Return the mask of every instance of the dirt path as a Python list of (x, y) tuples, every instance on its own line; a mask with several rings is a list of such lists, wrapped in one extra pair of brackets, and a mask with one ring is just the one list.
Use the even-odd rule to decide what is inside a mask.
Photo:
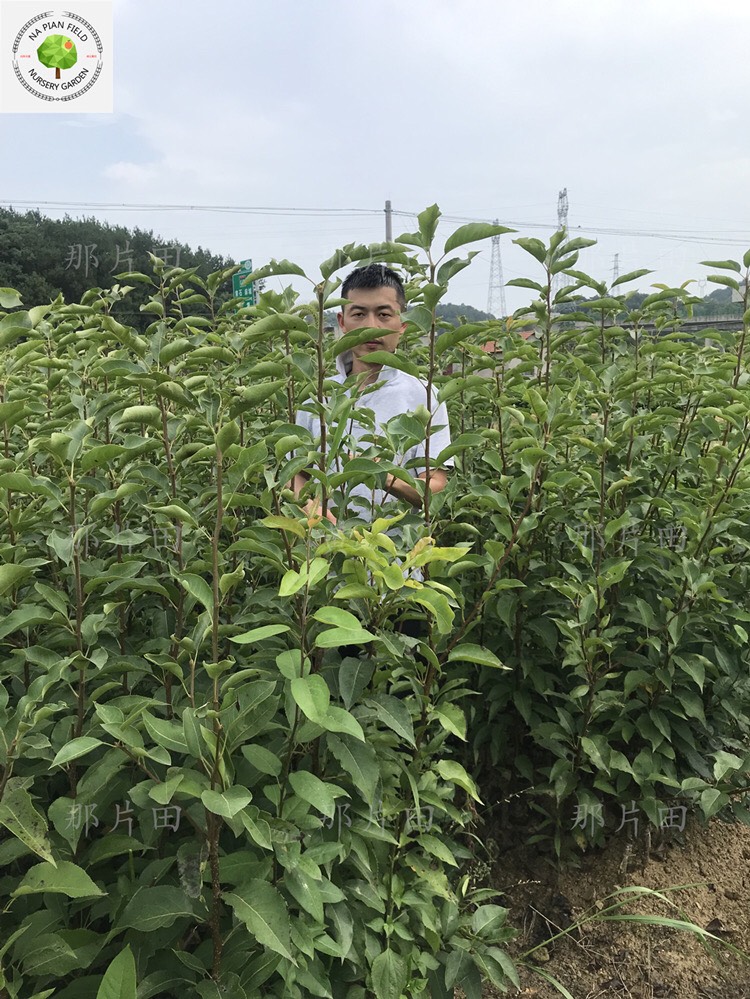
[[(666, 893), (674, 907), (645, 896), (627, 907), (624, 912), (657, 914), (691, 921), (750, 955), (750, 826), (714, 822), (707, 828), (694, 821), (673, 840), (646, 846), (613, 836), (605, 848), (580, 855), (580, 867), (558, 873), (529, 848), (517, 848), (500, 855), (493, 872), (494, 886), (503, 889), (513, 925), (523, 929), (513, 948), (515, 957), (592, 912), (602, 912), (605, 897), (620, 888), (637, 885), (664, 892), (673, 886), (692, 886)], [(611, 996), (632, 999), (750, 999), (750, 961), (742, 961), (720, 944), (709, 943), (712, 953), (691, 934), (675, 929), (629, 923), (593, 921), (534, 953), (539, 968), (558, 979), (575, 999), (598, 999)], [(530, 970), (522, 970), (522, 995), (534, 999), (559, 999), (560, 993)], [(485, 993), (486, 997), (501, 995), (490, 986)]]

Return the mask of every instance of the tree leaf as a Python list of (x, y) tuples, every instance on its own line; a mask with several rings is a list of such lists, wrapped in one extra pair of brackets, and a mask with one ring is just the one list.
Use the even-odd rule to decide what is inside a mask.
[(323, 623), (342, 628), (352, 628), (357, 629), (362, 627), (361, 621), (352, 613), (341, 608), (331, 606), (327, 606), (320, 609), (313, 614), (313, 618)]
[(639, 270), (632, 271), (620, 276), (612, 282), (612, 288), (637, 279), (650, 273), (654, 272), (649, 269), (637, 269)]
[(18, 293), (15, 289), (3, 287), (0, 287), (0, 307), (4, 309), (13, 309), (22, 306), (22, 301)]
[(314, 645), (321, 648), (336, 648), (347, 645), (361, 645), (375, 640), (378, 636), (362, 628), (334, 628), (323, 631), (316, 637)]
[(233, 786), (222, 792), (206, 790), (201, 794), (201, 800), (206, 808), (213, 813), (231, 819), (246, 807), (252, 801), (252, 793), (244, 787)]
[(325, 782), (316, 776), (303, 770), (299, 770), (289, 775), (289, 782), (297, 795), (309, 804), (330, 818), (334, 816), (336, 798), (347, 794), (342, 788), (329, 782)]
[(288, 632), (291, 629), (286, 625), (265, 625), (235, 636), (230, 636), (229, 640), (237, 644), (253, 644), (267, 638)]
[(449, 237), (444, 246), (444, 253), (448, 253), (467, 243), (517, 231), (501, 225), (480, 222), (467, 224), (460, 227)]
[(52, 893), (62, 894), (72, 898), (84, 898), (102, 896), (106, 894), (95, 884), (84, 870), (72, 862), (60, 861), (55, 865), (46, 861), (32, 867), (25, 875), (18, 886), (11, 894), (15, 897), (29, 894)]
[(338, 680), (339, 689), (341, 697), (347, 710), (351, 708), (354, 702), (363, 692), (370, 682), (374, 671), (374, 664), (371, 660), (351, 657), (344, 657), (339, 669)]
[(373, 962), (371, 972), (373, 990), (377, 999), (400, 999), (406, 987), (407, 981), (407, 969), (404, 959), (392, 950), (388, 950), (378, 955)]
[(462, 765), (456, 761), (450, 760), (439, 760), (436, 765), (436, 769), (442, 778), (447, 781), (457, 784), (473, 798), (481, 803), (475, 784)]
[(405, 703), (394, 696), (380, 693), (373, 696), (366, 703), (373, 706), (380, 721), (403, 738), (411, 745), (415, 745), (412, 719)]
[(187, 591), (192, 596), (213, 616), (213, 594), (210, 586), (203, 578), (197, 575), (189, 573), (183, 573), (179, 578), (180, 583)]
[(167, 885), (160, 885), (156, 887), (138, 887), (116, 923), (116, 929), (132, 928), (142, 933), (149, 933), (161, 928), (171, 926), (178, 918), (193, 916), (193, 910), (185, 893), (179, 888)]
[(467, 643), (463, 643), (451, 650), (448, 657), (449, 662), (457, 661), (470, 662), (479, 665), (509, 671), (510, 667), (505, 666), (491, 650), (477, 645)]
[(257, 879), (251, 879), (242, 885), (233, 893), (224, 893), (223, 897), (232, 908), (239, 919), (244, 922), (251, 934), (261, 944), (290, 961), (296, 966), (296, 962), (291, 954), (289, 914), (285, 903), (279, 892), (268, 882)]
[(95, 999), (136, 999), (136, 968), (134, 959), (129, 944), (111, 962), (104, 975)]
[(330, 691), (324, 679), (318, 673), (304, 677), (297, 677), (291, 680), (290, 687), (293, 699), (308, 719), (320, 725), (328, 710), (330, 700)]
[(731, 270), (741, 274), (741, 268), (738, 262), (730, 259), (717, 261), (711, 260), (700, 261), (701, 265), (709, 267), (727, 270)]
[(55, 862), (47, 835), (48, 826), (45, 818), (35, 808), (31, 798), (24, 786), (24, 778), (9, 778), (0, 805), (0, 824), (36, 854), (54, 866)]
[(359, 741), (364, 742), (365, 738), (360, 724), (354, 716), (344, 709), (337, 706), (330, 705), (324, 717), (318, 722), (326, 731), (343, 733), (351, 736)]
[(99, 746), (103, 745), (102, 741), (96, 738), (84, 736), (72, 740), (62, 747), (56, 755), (52, 762), (51, 766), (61, 766), (66, 764), (85, 755)]
[(11, 589), (30, 576), (34, 570), (31, 567), (8, 563), (0, 565), (0, 596)]
[(334, 734), (330, 734), (326, 740), (329, 750), (352, 779), (354, 786), (365, 802), (369, 804), (375, 800), (375, 793), (380, 776), (380, 772), (376, 753), (372, 746), (354, 741), (349, 741)]

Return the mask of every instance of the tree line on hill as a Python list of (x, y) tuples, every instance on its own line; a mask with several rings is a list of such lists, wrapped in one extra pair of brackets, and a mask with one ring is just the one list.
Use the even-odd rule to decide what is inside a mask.
[[(111, 225), (94, 218), (73, 219), (68, 216), (58, 220), (49, 218), (37, 211), (18, 212), (10, 208), (0, 208), (0, 286), (15, 288), (27, 306), (54, 301), (61, 293), (66, 302), (79, 302), (87, 290), (94, 287), (106, 288), (117, 282), (117, 275), (134, 271), (150, 272), (150, 252), (169, 265), (197, 269), (201, 276), (232, 265), (234, 259), (212, 253), (200, 246), (195, 250), (185, 243), (164, 240), (151, 230)], [(730, 288), (718, 288), (693, 305), (693, 316), (721, 314), (731, 317), (741, 314), (741, 305), (732, 302)], [(438, 317), (455, 325), (465, 322), (478, 322), (494, 318), (491, 314), (465, 304), (440, 303), (437, 310)], [(125, 322), (136, 327), (148, 325), (150, 317), (141, 315), (139, 308), (146, 295), (145, 289), (137, 287), (127, 300), (114, 309)], [(648, 295), (634, 291), (629, 298), (629, 306), (636, 309)], [(579, 311), (586, 303), (581, 301), (561, 306), (559, 312)], [(335, 326), (335, 312), (326, 314), (326, 325)]]

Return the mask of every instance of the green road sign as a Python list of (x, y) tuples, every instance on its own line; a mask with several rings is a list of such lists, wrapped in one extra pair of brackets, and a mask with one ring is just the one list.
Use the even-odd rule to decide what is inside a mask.
[(243, 298), (246, 305), (255, 305), (255, 284), (243, 284), (245, 277), (251, 271), (246, 271), (244, 275), (241, 271), (232, 278), (232, 295), (236, 298)]
[(233, 295), (234, 297), (243, 299), (245, 305), (254, 305), (256, 300), (254, 283), (243, 285), (246, 276), (253, 271), (252, 260), (248, 259), (241, 263), (240, 271), (232, 277)]

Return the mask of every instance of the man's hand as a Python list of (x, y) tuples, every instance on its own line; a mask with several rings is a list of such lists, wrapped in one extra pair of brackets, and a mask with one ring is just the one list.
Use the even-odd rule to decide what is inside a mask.
[[(304, 513), (308, 516), (308, 525), (311, 527), (316, 526), (322, 518), (322, 509), (320, 501), (316, 499), (311, 499), (306, 502), (303, 508)], [(337, 525), (337, 519), (328, 508), (326, 512), (326, 517), (333, 525)]]

